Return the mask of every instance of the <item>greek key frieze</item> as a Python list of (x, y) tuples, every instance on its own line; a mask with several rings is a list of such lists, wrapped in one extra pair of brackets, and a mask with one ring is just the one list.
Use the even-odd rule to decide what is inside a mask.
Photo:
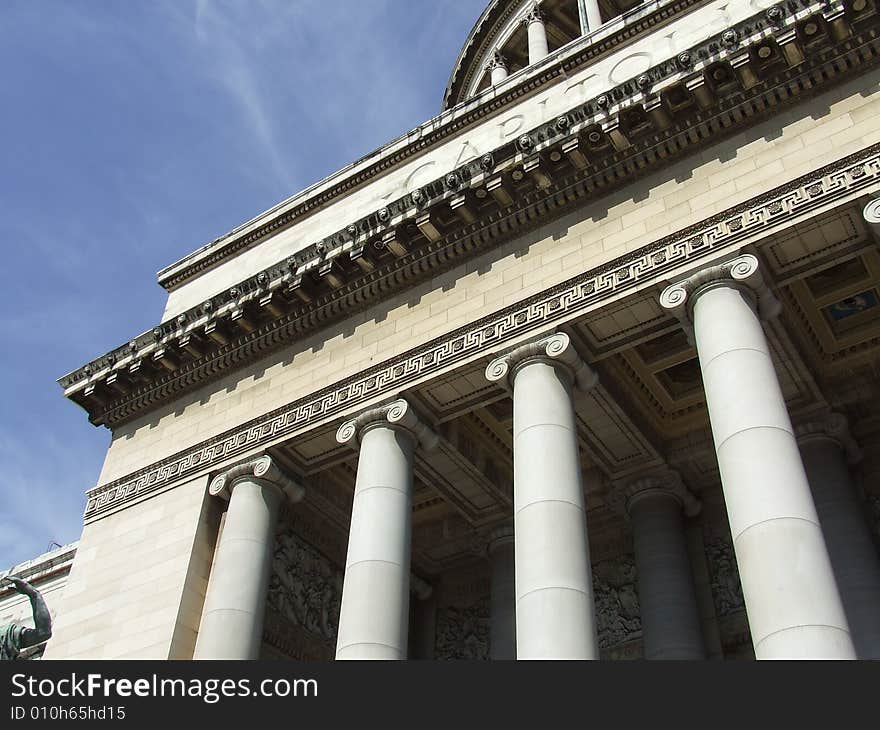
[(89, 520), (180, 479), (211, 469), (281, 437), (290, 436), (366, 400), (399, 391), (413, 381), (495, 349), (507, 341), (546, 327), (601, 305), (602, 301), (661, 277), (669, 270), (715, 256), (719, 249), (731, 247), (783, 225), (790, 225), (801, 215), (877, 184), (880, 174), (880, 143), (669, 237), (581, 275), (432, 342), (297, 401), (133, 474), (89, 491), (84, 517)]

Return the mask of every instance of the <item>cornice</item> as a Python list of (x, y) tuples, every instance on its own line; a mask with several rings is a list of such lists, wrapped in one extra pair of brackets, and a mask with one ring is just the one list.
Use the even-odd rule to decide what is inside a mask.
[(660, 279), (666, 274), (719, 258), (720, 252), (732, 251), (751, 241), (806, 219), (816, 210), (878, 189), (880, 182), (880, 147), (879, 143), (670, 236), (631, 255), (613, 261), (430, 342), (256, 418), (126, 476), (88, 491), (84, 518), (90, 522), (186, 478), (205, 473), (346, 413), (356, 412), (357, 406), (398, 394), (407, 387), (438, 372), (494, 352), (525, 337), (551, 328), (600, 306), (602, 302)]
[[(875, 29), (862, 25), (863, 33), (820, 52), (792, 68), (779, 69), (760, 82), (752, 65), (755, 49), (765, 46), (795, 49), (803, 16), (762, 13), (619, 86), (405, 196), (365, 218), (348, 224), (336, 235), (248, 279), (59, 380), (67, 395), (89, 411), (92, 423), (115, 427), (300, 337), (437, 274), (508, 239), (532, 229), (590, 199), (623, 186), (676, 158), (720, 139), (798, 99), (808, 88), (812, 94), (843, 72), (868, 63), (880, 52)], [(515, 198), (497, 201), (477, 219), (467, 213), (468, 201), (497, 195), (494, 184), (517, 193)], [(682, 93), (691, 101), (680, 120), (670, 113), (670, 96)], [(445, 227), (436, 216), (441, 209), (461, 215)], [(728, 87), (717, 87), (716, 73), (729, 74)], [(408, 227), (422, 232), (412, 239)], [(840, 15), (837, 6), (827, 12)]]
[(586, 47), (580, 44), (556, 54), (554, 58), (507, 85), (502, 93), (483, 94), (449, 108), (445, 103), (444, 112), (351, 165), (355, 168), (365, 160), (377, 158), (375, 162), (350, 174), (344, 169), (210, 243), (159, 272), (158, 278), (161, 286), (170, 291), (192, 278), (251, 247), (363, 185), (401, 163), (464, 131), (468, 127), (516, 101), (596, 60), (600, 56), (649, 32), (655, 27), (709, 0), (675, 0), (658, 4), (647, 15), (641, 6), (620, 17), (620, 26), (615, 22), (607, 24), (598, 32), (586, 37), (592, 42)]

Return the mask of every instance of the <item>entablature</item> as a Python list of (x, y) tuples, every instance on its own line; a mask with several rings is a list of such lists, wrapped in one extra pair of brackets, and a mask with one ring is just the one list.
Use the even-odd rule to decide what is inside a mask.
[(89, 411), (91, 422), (114, 427), (304, 335), (457, 264), (465, 259), (546, 222), (588, 198), (603, 194), (756, 121), (847, 74), (874, 64), (880, 51), (875, 6), (856, 12), (844, 4), (802, 1), (762, 11), (545, 122), (357, 220), (325, 239), (186, 311), (60, 380), (66, 395)]

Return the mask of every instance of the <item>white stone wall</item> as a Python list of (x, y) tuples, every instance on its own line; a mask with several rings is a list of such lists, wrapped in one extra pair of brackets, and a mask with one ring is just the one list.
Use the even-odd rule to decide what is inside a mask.
[(214, 546), (217, 518), (213, 500), (207, 500), (207, 478), (200, 478), (180, 485), (155, 497), (85, 527), (45, 657), (53, 659), (92, 658), (191, 658)]

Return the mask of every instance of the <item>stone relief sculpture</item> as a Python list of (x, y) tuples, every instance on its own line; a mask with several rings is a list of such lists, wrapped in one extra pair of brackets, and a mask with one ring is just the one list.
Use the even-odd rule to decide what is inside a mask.
[(486, 597), (464, 607), (449, 606), (437, 609), (435, 635), (435, 658), (439, 660), (489, 660), (489, 632), (490, 620), (489, 599)]
[(593, 585), (599, 647), (603, 649), (624, 643), (641, 637), (641, 623), (636, 584), (637, 575), (633, 557), (628, 555), (617, 560), (604, 560), (593, 567)]
[(0, 660), (17, 660), (23, 650), (48, 640), (52, 634), (52, 620), (47, 606), (40, 592), (24, 580), (14, 576), (5, 576), (0, 583), (10, 583), (20, 593), (28, 597), (31, 604), (35, 627), (31, 628), (15, 623), (0, 627)]
[(288, 528), (277, 535), (272, 574), (268, 595), (268, 605), (294, 624), (330, 643), (335, 644), (340, 610), (343, 575), (328, 560), (306, 543)]
[(744, 603), (739, 575), (732, 544), (724, 538), (717, 538), (705, 542), (705, 547), (711, 578), (711, 589), (718, 617), (744, 610)]

